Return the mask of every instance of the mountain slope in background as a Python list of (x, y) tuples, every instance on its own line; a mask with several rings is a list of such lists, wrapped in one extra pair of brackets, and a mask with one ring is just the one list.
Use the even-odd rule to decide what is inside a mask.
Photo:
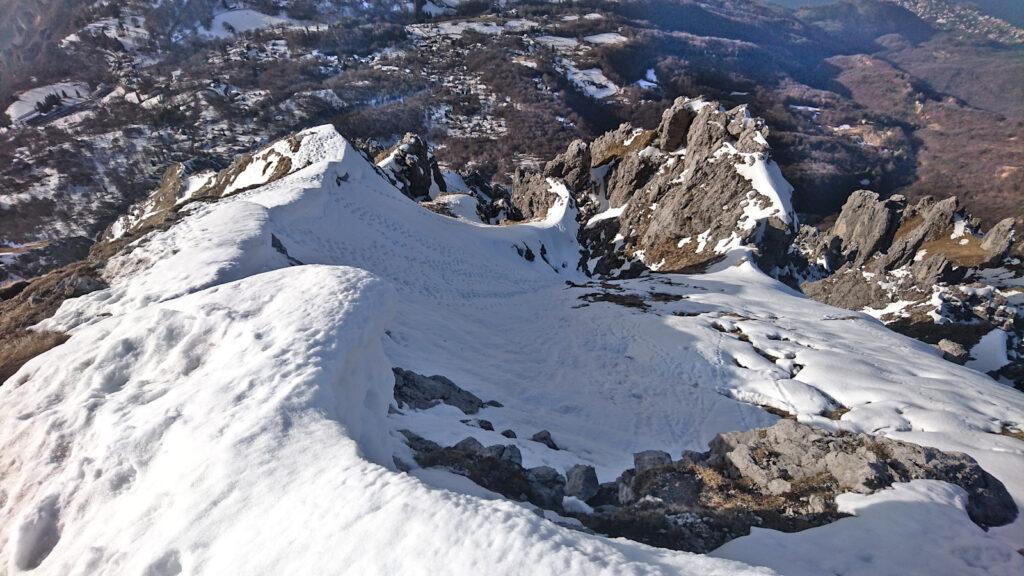
[[(745, 2), (652, 1), (574, 6), (530, 2), (494, 12), (470, 5), (435, 6), (435, 18), (418, 24), (413, 14), (338, 1), (312, 8), (297, 1), (275, 8), (256, 3), (231, 9), (211, 2), (148, 2), (134, 0), (87, 6), (40, 5), (18, 28), (48, 39), (13, 45), (4, 54), (15, 62), (0, 79), (0, 96), (30, 113), (0, 135), (0, 273), (7, 282), (37, 274), (78, 257), (120, 213), (155, 189), (168, 168), (180, 162), (192, 175), (223, 168), (237, 155), (302, 128), (329, 121), (368, 148), (383, 152), (410, 130), (428, 136), (442, 164), (473, 169), (475, 182), (507, 190), (517, 169), (534, 170), (575, 138), (593, 139), (624, 121), (653, 129), (661, 110), (677, 96), (709, 95), (731, 106), (746, 103), (773, 126), (768, 136), (784, 175), (795, 185), (795, 207), (808, 223), (831, 218), (854, 190), (867, 186), (883, 194), (960, 196), (974, 215), (991, 225), (1006, 215), (1020, 216), (1018, 167), (1024, 163), (1018, 107), (1008, 104), (1024, 96), (1019, 41), (992, 42), (985, 30), (937, 31), (930, 21), (894, 4), (868, 0), (796, 11)], [(73, 82), (88, 86), (78, 95), (59, 88)]]

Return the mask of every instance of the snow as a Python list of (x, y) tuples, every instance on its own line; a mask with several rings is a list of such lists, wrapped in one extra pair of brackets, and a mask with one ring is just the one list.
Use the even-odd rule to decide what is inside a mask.
[(60, 45), (65, 47), (81, 41), (81, 33), (102, 34), (110, 38), (117, 40), (129, 51), (134, 51), (144, 48), (150, 39), (149, 32), (141, 25), (143, 20), (140, 16), (121, 19), (109, 18), (98, 20), (87, 25), (79, 32), (68, 36), (61, 40)]
[(477, 211), (477, 207), (478, 203), (476, 198), (469, 194), (452, 193), (439, 196), (434, 203), (443, 205), (453, 214), (458, 218), (474, 222), (480, 222), (480, 217)]
[(837, 497), (838, 510), (856, 515), (826, 526), (798, 533), (788, 534), (766, 529), (753, 528), (751, 535), (731, 541), (715, 551), (713, 555), (770, 567), (787, 576), (819, 576), (823, 574), (840, 574), (847, 576), (928, 576), (939, 574), (983, 574), (1012, 576), (1024, 573), (1024, 557), (965, 519), (966, 493), (958, 487), (932, 480), (915, 480), (872, 495), (847, 494)]
[(770, 204), (764, 213), (758, 213), (755, 217), (759, 219), (769, 216), (776, 216), (789, 225), (795, 230), (798, 226), (796, 215), (792, 205), (793, 188), (783, 176), (779, 167), (774, 161), (765, 158), (763, 154), (759, 154), (752, 157), (745, 157), (743, 161), (736, 164), (737, 172), (752, 183), (755, 190), (762, 196), (766, 197)]
[(563, 497), (563, 507), (566, 512), (586, 514), (592, 514), (593, 510), (589, 505), (575, 497), (569, 496)]
[(623, 212), (626, 208), (628, 203), (616, 208), (609, 208), (604, 211), (594, 215), (586, 223), (585, 227), (590, 227), (601, 221), (620, 217)]
[(970, 351), (971, 360), (967, 361), (966, 366), (984, 373), (998, 370), (1010, 362), (1007, 356), (1007, 343), (1008, 333), (1001, 329), (996, 328), (984, 335), (978, 343)]
[[(737, 258), (705, 275), (659, 275), (614, 282), (621, 292), (647, 299), (653, 291), (683, 297), (648, 299), (649, 312), (605, 302), (583, 304), (580, 297), (599, 288), (566, 285), (580, 282), (577, 211), (564, 183), (548, 181), (558, 200), (542, 220), (495, 227), (435, 214), (405, 197), (328, 126), (310, 131), (293, 157), (294, 172), (273, 182), (184, 211), (175, 226), (143, 237), (103, 273), (111, 287), (68, 301), (42, 327), (70, 332), (70, 341), (32, 360), (0, 388), (0, 492), (0, 563), (14, 573), (36, 563), (39, 574), (192, 573), (443, 574), (516, 574), (524, 572), (565, 574), (768, 574), (720, 559), (658, 549), (568, 529), (443, 471), (400, 472), (393, 458), (413, 462), (397, 431), (404, 428), (447, 446), (466, 437), (519, 447), (525, 466), (591, 464), (604, 482), (632, 465), (634, 451), (701, 449), (719, 432), (765, 426), (777, 419), (752, 404), (783, 407), (805, 422), (967, 452), (1004, 483), (1017, 502), (1024, 505), (1024, 443), (997, 432), (1024, 421), (1022, 395), (973, 370), (943, 361), (930, 346), (889, 331), (875, 319), (810, 301)], [(982, 534), (963, 512), (962, 493), (942, 483), (921, 492), (892, 491), (872, 496), (877, 505), (846, 503), (858, 516), (804, 532), (778, 536), (777, 553), (766, 556), (760, 529), (719, 552), (745, 561), (822, 574), (834, 567), (864, 565), (865, 541), (879, 542), (879, 560), (892, 559), (905, 574), (936, 567), (919, 549), (942, 556), (955, 568), (971, 560), (993, 573), (1015, 564), (1024, 521)], [(450, 405), (389, 415), (393, 366), (446, 377), (483, 399), (501, 402), (477, 415), (517, 434), (515, 440), (459, 422), (466, 416)], [(550, 431), (561, 451), (527, 439), (541, 429)], [(819, 414), (836, 404), (850, 409), (836, 422)], [(289, 257), (270, 245), (275, 237)]]
[[(197, 31), (202, 35), (217, 38), (229, 38), (238, 33), (278, 26), (301, 27), (301, 22), (285, 17), (276, 16), (262, 13), (255, 10), (245, 8), (218, 13), (214, 16), (209, 28), (202, 27)], [(227, 26), (231, 27), (235, 32), (230, 31)]]
[(12, 122), (17, 123), (23, 122), (37, 114), (36, 104), (43, 102), (48, 95), (53, 94), (59, 95), (65, 105), (81, 103), (89, 98), (91, 91), (87, 83), (75, 81), (65, 81), (30, 89), (17, 95), (17, 99), (6, 108), (5, 112)]
[[(417, 419), (388, 414), (393, 365), (447, 374), (487, 397), (500, 397), (514, 407), (498, 419), (525, 429), (563, 412), (572, 422), (557, 432), (568, 446), (587, 444), (584, 434), (568, 432), (579, 423), (616, 429), (615, 466), (623, 464), (635, 439), (623, 433), (632, 394), (648, 394), (646, 403), (666, 405), (654, 389), (605, 390), (627, 402), (570, 410), (565, 401), (577, 395), (526, 374), (580, 362), (569, 353), (583, 343), (567, 338), (575, 295), (564, 291), (577, 257), (575, 211), (564, 184), (550, 182), (560, 199), (543, 220), (521, 225), (484, 227), (430, 213), (389, 185), (368, 162), (337, 137), (334, 149), (298, 152), (316, 161), (280, 181), (196, 208), (170, 229), (149, 235), (107, 273), (112, 287), (66, 303), (50, 324), (73, 332), (69, 342), (29, 362), (0, 389), (0, 440), (6, 447), (0, 478), (8, 503), (0, 512), (0, 560), (14, 570), (34, 569), (45, 574), (194, 573), (430, 574), (521, 573), (526, 560), (532, 572), (571, 574), (769, 574), (727, 561), (642, 546), (562, 528), (517, 503), (488, 499), (438, 475), (410, 475), (396, 470), (392, 456), (406, 454), (396, 431)], [(732, 424), (740, 413), (758, 424), (771, 419), (708, 390), (701, 400), (710, 432)], [(545, 301), (562, 329), (538, 338), (533, 329), (539, 317), (521, 312)], [(562, 345), (506, 374), (496, 374), (486, 366), (528, 357), (560, 341)], [(524, 260), (513, 245), (545, 246), (547, 262)], [(305, 266), (292, 266), (269, 246), (271, 233)], [(486, 432), (446, 418), (447, 430)], [(669, 423), (668, 410), (636, 431)], [(627, 343), (609, 333), (601, 347)]]
[(572, 38), (547, 35), (543, 35), (535, 38), (535, 41), (547, 47), (560, 52), (571, 51), (578, 47), (579, 43), (576, 39)]
[(500, 34), (504, 31), (504, 27), (493, 22), (471, 21), (448, 21), (435, 24), (419, 24), (411, 25), (407, 27), (412, 34), (424, 38), (437, 36), (460, 37), (468, 30), (482, 34), (495, 35)]
[(566, 60), (561, 60), (560, 65), (569, 80), (588, 96), (595, 99), (603, 99), (613, 96), (619, 92), (619, 87), (606, 77), (600, 68), (595, 68), (584, 70), (580, 70)]
[(862, 311), (871, 316), (881, 320), (886, 316), (895, 315), (900, 316), (904, 315), (904, 311), (907, 307), (917, 303), (916, 301), (901, 300), (890, 303), (882, 308), (877, 309), (869, 307), (865, 307)]
[(619, 33), (611, 32), (606, 33), (601, 33), (587, 36), (582, 39), (590, 44), (605, 45), (612, 45), (624, 43), (628, 41), (628, 38)]

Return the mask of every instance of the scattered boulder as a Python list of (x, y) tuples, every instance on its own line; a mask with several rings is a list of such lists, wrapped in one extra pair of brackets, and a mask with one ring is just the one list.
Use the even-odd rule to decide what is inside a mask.
[(553, 468), (546, 466), (540, 466), (526, 470), (526, 476), (530, 486), (529, 500), (537, 505), (547, 509), (556, 510), (561, 509), (563, 499), (565, 495), (565, 479)]
[(494, 429), (493, 425), (490, 421), (482, 419), (464, 419), (466, 420), (459, 420), (464, 424), (475, 427), (485, 430), (489, 431), (493, 431)]
[(509, 461), (522, 466), (522, 458), (521, 451), (514, 445), (493, 445), (483, 449), (481, 453), (486, 456)]
[(595, 470), (592, 466), (576, 464), (567, 470), (566, 475), (565, 493), (569, 496), (575, 497), (584, 502), (595, 496), (598, 492), (599, 486)]
[(961, 344), (944, 337), (938, 342), (937, 346), (942, 351), (944, 359), (959, 364), (964, 364), (969, 358), (969, 351)]
[(505, 437), (508, 438), (513, 439), (517, 437), (516, 433), (513, 430), (509, 429), (505, 429), (507, 430), (503, 430), (500, 434)]
[(439, 375), (425, 376), (396, 367), (393, 371), (395, 376), (394, 396), (401, 404), (416, 409), (426, 409), (442, 403), (454, 406), (466, 414), (476, 414), (485, 404), (480, 398), (454, 384), (450, 379)]
[(440, 467), (468, 478), (477, 484), (513, 500), (530, 502), (540, 507), (557, 511), (561, 510), (562, 500), (565, 495), (566, 479), (552, 468), (544, 466), (528, 469), (523, 468), (521, 451), (514, 445), (494, 445), (485, 447), (476, 439), (469, 437), (450, 447), (442, 447), (409, 431), (403, 431), (409, 446), (414, 450), (416, 462), (424, 468)]
[(484, 454), (484, 447), (478, 440), (473, 437), (468, 437), (453, 446), (455, 450), (476, 454)]
[(650, 469), (669, 465), (672, 461), (671, 455), (666, 452), (655, 450), (648, 450), (640, 452), (634, 454), (634, 465), (635, 469), (638, 474)]
[(555, 443), (549, 431), (543, 430), (534, 434), (530, 439), (533, 441), (541, 443), (545, 445), (549, 448), (553, 450), (559, 450), (559, 447)]

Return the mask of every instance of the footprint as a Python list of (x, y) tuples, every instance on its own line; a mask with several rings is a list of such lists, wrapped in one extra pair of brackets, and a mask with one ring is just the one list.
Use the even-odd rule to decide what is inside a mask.
[(149, 565), (143, 572), (143, 576), (176, 576), (182, 573), (182, 569), (179, 552), (173, 549), (166, 552)]
[(21, 570), (32, 570), (40, 566), (56, 545), (61, 537), (59, 522), (60, 517), (59, 500), (58, 495), (54, 494), (43, 499), (34, 510), (25, 515), (17, 529), (14, 539), (13, 561), (16, 567)]

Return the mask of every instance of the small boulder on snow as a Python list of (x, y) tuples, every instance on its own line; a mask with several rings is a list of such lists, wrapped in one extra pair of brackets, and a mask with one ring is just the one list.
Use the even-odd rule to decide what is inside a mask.
[(943, 337), (936, 346), (942, 351), (944, 359), (959, 364), (963, 364), (969, 359), (969, 351), (962, 344)]
[(546, 430), (542, 430), (533, 435), (530, 439), (536, 442), (542, 443), (552, 450), (559, 450), (559, 447), (555, 443), (552, 437), (550, 432)]
[(466, 414), (475, 414), (487, 404), (478, 397), (454, 384), (450, 379), (439, 375), (425, 376), (397, 367), (393, 369), (395, 377), (394, 397), (402, 404), (417, 409), (427, 409), (440, 403), (444, 403), (458, 408)]

